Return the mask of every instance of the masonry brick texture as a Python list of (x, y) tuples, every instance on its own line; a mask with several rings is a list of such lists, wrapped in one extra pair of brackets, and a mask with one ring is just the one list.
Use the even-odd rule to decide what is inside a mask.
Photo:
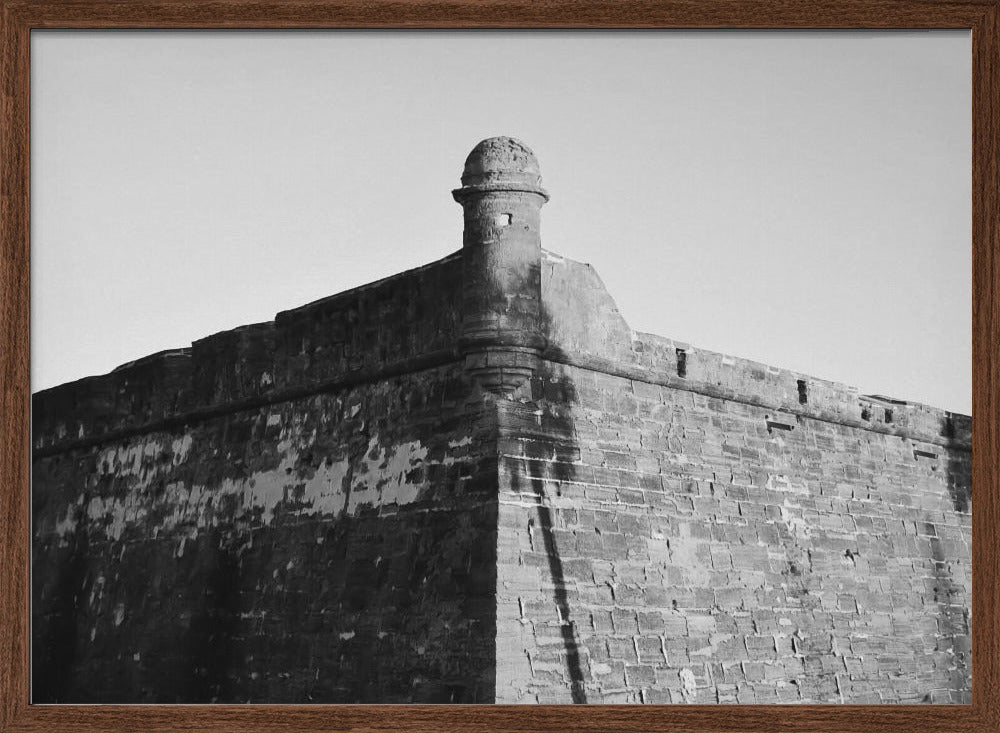
[(33, 396), (33, 701), (53, 702), (948, 703), (970, 702), (970, 419), (630, 330), (593, 269), (541, 249), (538, 211), (547, 199), (533, 154), (518, 141), (494, 137), (472, 151), (456, 196), (467, 216), (462, 250), (428, 266), (280, 314), (273, 321), (229, 331)]

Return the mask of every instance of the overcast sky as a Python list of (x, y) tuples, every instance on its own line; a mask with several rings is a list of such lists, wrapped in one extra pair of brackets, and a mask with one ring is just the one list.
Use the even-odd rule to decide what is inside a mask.
[(967, 32), (213, 32), (33, 31), (32, 36), (32, 390), (37, 391), (207, 336), (442, 257), (462, 247), (462, 210), (451, 198), (468, 151), (485, 136), (512, 135), (535, 149), (551, 200), (542, 213), (543, 247), (595, 266), (631, 327), (902, 399), (969, 413), (971, 394), (971, 44)]

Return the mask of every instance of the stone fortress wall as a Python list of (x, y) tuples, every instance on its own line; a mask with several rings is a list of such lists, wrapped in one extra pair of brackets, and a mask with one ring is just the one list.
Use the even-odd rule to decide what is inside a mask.
[(455, 258), (280, 315), (274, 321), (197, 341), (190, 351), (156, 354), (110, 373), (40, 393), (34, 403), (33, 690), (37, 701), (174, 702), (334, 702), (481, 701), (493, 699), (495, 464), (492, 418), (487, 405), (468, 404), (464, 374), (444, 345), (455, 326)]
[(541, 249), (540, 211), (547, 198), (532, 151), (511, 138), (490, 138), (472, 150), (455, 196), (465, 215), (463, 250), (424, 267), (279, 314), (273, 322), (238, 328), (33, 396), (33, 701), (38, 702), (585, 702), (593, 703), (968, 702), (970, 698), (971, 419), (631, 331), (593, 269)]
[[(629, 333), (591, 269), (545, 254), (544, 299), (551, 314), (551, 357), (517, 400), (501, 402), (497, 650), (497, 699), (502, 702), (789, 703), (970, 702), (969, 620), (971, 575), (970, 419), (888, 398), (860, 396), (855, 389), (642, 334)], [(559, 306), (570, 293), (576, 309)]]

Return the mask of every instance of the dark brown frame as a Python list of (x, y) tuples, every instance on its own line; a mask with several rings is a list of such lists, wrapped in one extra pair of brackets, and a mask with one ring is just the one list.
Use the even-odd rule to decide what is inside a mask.
[[(1000, 729), (1000, 417), (1000, 170), (997, 159), (1000, 128), (1000, 0), (339, 0), (200, 0), (0, 0), (0, 75), (0, 462), (0, 731), (200, 730), (219, 731), (405, 730), (410, 731), (650, 731), (890, 731), (995, 731)], [(29, 35), (32, 28), (403, 28), (819, 28), (834, 29), (963, 28), (972, 30), (973, 108), (973, 483), (977, 495), (973, 515), (973, 704), (969, 706), (354, 706), (169, 706), (38, 706), (29, 704), (29, 253)]]

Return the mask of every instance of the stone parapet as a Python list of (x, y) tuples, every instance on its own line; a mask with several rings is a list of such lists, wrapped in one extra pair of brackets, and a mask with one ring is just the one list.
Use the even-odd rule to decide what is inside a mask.
[(391, 374), (421, 369), (457, 358), (458, 321), (462, 261), (458, 252), (437, 262), (296, 308), (278, 313), (274, 321), (245, 326), (200, 339), (188, 348), (160, 352), (122, 365), (106, 375), (89, 377), (36, 393), (32, 401), (33, 449), (50, 452), (84, 442), (150, 429), (162, 423), (181, 423), (202, 416), (269, 403)]
[(882, 396), (861, 394), (857, 388), (745, 359), (697, 348), (668, 338), (631, 331), (596, 273), (591, 267), (545, 251), (543, 271), (543, 301), (547, 319), (548, 347), (544, 353), (546, 359), (632, 379), (775, 410), (773, 429), (782, 429), (782, 420), (806, 417), (966, 450), (971, 450), (971, 417), (922, 404)]

